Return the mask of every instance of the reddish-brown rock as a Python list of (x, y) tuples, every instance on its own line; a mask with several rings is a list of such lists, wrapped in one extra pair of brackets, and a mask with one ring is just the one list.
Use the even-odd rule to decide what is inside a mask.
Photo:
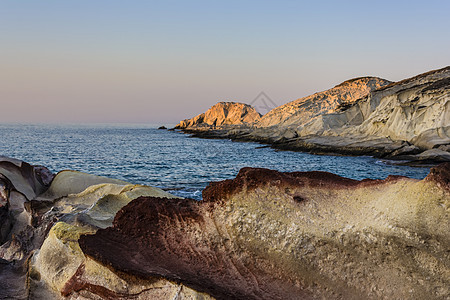
[(450, 230), (449, 214), (445, 207), (450, 206), (450, 194), (442, 184), (446, 181), (449, 165), (441, 165), (437, 176), (430, 176), (422, 181), (396, 176), (381, 180), (368, 180), (358, 181), (323, 172), (305, 172), (283, 173), (272, 170), (244, 168), (235, 179), (212, 184), (203, 192), (204, 200), (199, 202), (189, 199), (163, 199), (152, 197), (141, 197), (131, 202), (117, 213), (112, 227), (100, 230), (94, 235), (82, 235), (78, 243), (85, 254), (113, 269), (143, 278), (159, 276), (178, 282), (221, 299), (386, 299), (403, 298), (426, 299), (444, 299), (449, 292), (450, 280), (448, 273)]

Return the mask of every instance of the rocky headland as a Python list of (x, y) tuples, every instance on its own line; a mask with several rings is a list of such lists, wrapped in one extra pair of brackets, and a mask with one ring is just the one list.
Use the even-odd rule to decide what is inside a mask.
[(265, 169), (243, 168), (235, 179), (212, 183), (203, 191), (203, 200), (181, 199), (155, 188), (68, 170), (53, 175), (48, 169), (5, 157), (0, 157), (0, 298), (11, 299), (448, 299), (450, 293), (450, 162), (433, 168), (424, 180), (391, 175), (384, 180), (353, 180), (325, 172), (300, 172), (284, 173)]
[[(362, 77), (346, 81), (329, 90), (293, 101), (274, 109), (263, 116), (245, 124), (213, 124), (202, 122), (192, 122), (195, 118), (180, 122), (175, 128), (191, 134), (196, 137), (211, 138), (225, 138), (240, 141), (253, 141), (268, 144), (275, 148), (286, 150), (304, 151), (319, 154), (328, 153), (346, 155), (369, 155), (412, 165), (434, 164), (450, 161), (450, 66), (397, 82), (392, 82), (375, 77)], [(213, 111), (209, 109), (208, 114), (212, 115)]]
[(222, 126), (228, 126), (247, 125), (252, 124), (260, 120), (261, 115), (251, 106), (247, 104), (232, 102), (219, 102), (203, 113), (191, 119), (187, 119), (180, 122), (175, 128), (214, 128)]

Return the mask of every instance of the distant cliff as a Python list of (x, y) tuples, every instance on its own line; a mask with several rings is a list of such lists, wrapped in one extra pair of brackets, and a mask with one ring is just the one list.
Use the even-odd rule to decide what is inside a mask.
[[(423, 74), (405, 81), (391, 84), (372, 93), (349, 110), (353, 113), (359, 114), (364, 121), (358, 126), (357, 131), (368, 135), (385, 136), (395, 140), (404, 140), (423, 149), (441, 148), (448, 151), (450, 142), (450, 66), (443, 69)], [(352, 134), (353, 130), (347, 133)]]
[(262, 117), (257, 126), (264, 127), (276, 126), (301, 125), (307, 123), (312, 119), (320, 115), (335, 112), (337, 108), (350, 105), (359, 99), (368, 95), (372, 91), (383, 86), (393, 83), (377, 77), (361, 77), (346, 81), (328, 90), (295, 100), (286, 104), (280, 106), (272, 110)]
[(196, 132), (195, 125), (189, 132), (199, 137), (220, 138), (267, 143), (276, 148), (288, 150), (305, 151), (313, 153), (335, 153), (347, 155), (370, 155), (381, 158), (407, 160), (422, 164), (450, 161), (450, 67), (446, 67), (397, 82), (392, 82), (375, 77), (362, 77), (346, 81), (328, 90), (290, 102), (274, 109), (253, 123), (247, 122), (253, 126), (243, 126), (231, 128), (210, 128)]
[(247, 104), (232, 102), (219, 102), (203, 113), (193, 118), (182, 121), (175, 127), (181, 129), (195, 127), (213, 127), (225, 125), (239, 125), (252, 124), (260, 120), (261, 115), (251, 106)]

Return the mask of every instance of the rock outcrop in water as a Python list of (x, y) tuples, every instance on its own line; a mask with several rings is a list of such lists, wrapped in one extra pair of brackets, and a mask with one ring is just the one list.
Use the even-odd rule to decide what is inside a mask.
[(380, 158), (402, 160), (412, 164), (433, 164), (450, 161), (450, 67), (441, 69), (422, 74), (399, 82), (391, 83), (383, 79), (368, 77), (348, 81), (327, 91), (297, 100), (274, 109), (249, 127), (217, 128), (192, 127), (183, 130), (198, 137), (215, 138), (230, 138), (235, 140), (263, 142), (280, 149), (303, 151), (314, 153), (333, 153), (347, 155), (372, 155)]
[[(141, 197), (131, 202), (117, 213), (112, 227), (98, 230), (95, 235), (82, 235), (79, 241), (82, 251), (92, 259), (110, 268), (142, 278), (161, 276), (178, 282), (221, 299), (447, 299), (450, 294), (450, 185), (450, 163), (435, 167), (423, 181), (401, 177), (389, 177), (385, 180), (369, 180), (357, 181), (324, 172), (304, 172), (284, 173), (263, 169), (243, 168), (235, 179), (210, 184), (203, 192), (204, 200), (200, 202), (188, 199), (162, 199), (154, 197)], [(84, 283), (76, 278), (72, 283), (75, 287)]]
[(251, 106), (247, 104), (232, 102), (219, 102), (203, 113), (191, 119), (187, 119), (180, 122), (175, 128), (179, 129), (202, 128), (207, 128), (231, 125), (243, 125), (255, 123), (260, 119), (260, 114)]

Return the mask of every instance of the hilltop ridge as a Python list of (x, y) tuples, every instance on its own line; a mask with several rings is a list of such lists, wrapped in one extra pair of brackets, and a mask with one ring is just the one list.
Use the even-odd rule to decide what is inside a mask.
[(261, 115), (251, 106), (247, 104), (234, 102), (219, 102), (213, 106), (204, 113), (200, 114), (193, 118), (181, 121), (175, 128), (204, 127), (213, 127), (225, 125), (240, 125), (251, 124), (259, 121)]
[(334, 153), (346, 155), (370, 155), (381, 158), (402, 160), (414, 164), (426, 164), (450, 161), (450, 67), (445, 67), (408, 78), (397, 82), (393, 82), (376, 77), (358, 77), (343, 82), (328, 90), (295, 100), (275, 108), (260, 118), (255, 118), (254, 122), (242, 123), (238, 126), (214, 127), (201, 127), (192, 123), (187, 126), (182, 122), (176, 127), (197, 137), (218, 138), (230, 138), (236, 140), (261, 142), (280, 149), (318, 153)]

